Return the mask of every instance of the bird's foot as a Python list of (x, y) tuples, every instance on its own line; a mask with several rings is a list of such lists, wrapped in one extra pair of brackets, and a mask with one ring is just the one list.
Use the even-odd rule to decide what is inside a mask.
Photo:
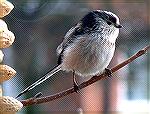
[(73, 84), (74, 87), (74, 91), (77, 93), (79, 93), (80, 88), (79, 87), (77, 83), (75, 81)]
[(105, 75), (107, 75), (108, 77), (112, 77), (112, 71), (110, 69), (106, 68), (105, 69), (105, 73), (104, 71)]
[(80, 88), (79, 87), (77, 83), (75, 75), (75, 71), (73, 71), (73, 83), (74, 91), (77, 93), (79, 93)]

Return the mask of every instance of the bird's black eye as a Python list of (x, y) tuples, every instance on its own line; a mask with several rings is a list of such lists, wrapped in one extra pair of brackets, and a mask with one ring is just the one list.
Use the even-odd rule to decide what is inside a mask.
[(109, 21), (107, 21), (107, 24), (109, 25), (113, 24)]
[(109, 21), (115, 24), (116, 24), (116, 20), (117, 21), (115, 17), (111, 15), (109, 15)]

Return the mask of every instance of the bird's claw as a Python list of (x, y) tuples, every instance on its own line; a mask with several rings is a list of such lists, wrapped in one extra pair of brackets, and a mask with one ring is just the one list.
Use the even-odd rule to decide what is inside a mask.
[(73, 84), (74, 88), (74, 91), (77, 93), (79, 93), (80, 88), (79, 87), (77, 83), (75, 83)]
[(106, 68), (105, 69), (105, 73), (104, 71), (105, 75), (107, 75), (108, 77), (112, 77), (112, 71), (110, 69)]

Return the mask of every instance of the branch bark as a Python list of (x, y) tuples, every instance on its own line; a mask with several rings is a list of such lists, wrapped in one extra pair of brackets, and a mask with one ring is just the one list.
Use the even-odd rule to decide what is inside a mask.
[[(71, 88), (56, 94), (52, 95), (39, 98), (30, 98), (25, 100), (21, 100), (21, 103), (24, 105), (22, 106), (27, 106), (35, 104), (39, 104), (48, 102), (64, 97), (70, 94), (75, 92), (73, 87)], [(139, 51), (135, 54), (123, 62), (117, 65), (111, 69), (110, 69), (112, 73), (116, 72), (117, 71), (128, 64), (132, 62), (132, 61), (146, 53), (150, 48), (150, 45), (147, 46)], [(79, 85), (79, 89), (85, 88), (86, 87), (100, 80), (108, 78), (108, 76), (107, 75), (103, 73), (104, 74), (98, 75), (100, 76), (95, 76), (89, 80), (84, 82)]]

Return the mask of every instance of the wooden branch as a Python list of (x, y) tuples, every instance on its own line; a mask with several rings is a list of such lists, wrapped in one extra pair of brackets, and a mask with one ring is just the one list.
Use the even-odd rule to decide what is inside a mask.
[[(71, 88), (56, 94), (52, 95), (39, 98), (35, 98), (35, 97), (29, 99), (23, 100), (21, 101), (23, 105), (23, 106), (27, 106), (35, 104), (39, 104), (44, 103), (58, 99), (68, 95), (75, 92), (73, 87)], [(130, 63), (137, 58), (144, 54), (150, 49), (150, 45), (147, 46), (143, 49), (139, 51), (135, 54), (123, 62), (117, 65), (111, 69), (111, 71), (112, 73), (117, 71), (126, 65)], [(95, 76), (89, 80), (84, 82), (79, 85), (79, 89), (85, 88), (86, 87), (96, 82), (96, 81), (104, 79), (108, 77), (108, 76), (103, 73), (104, 74), (98, 75), (100, 76)]]

